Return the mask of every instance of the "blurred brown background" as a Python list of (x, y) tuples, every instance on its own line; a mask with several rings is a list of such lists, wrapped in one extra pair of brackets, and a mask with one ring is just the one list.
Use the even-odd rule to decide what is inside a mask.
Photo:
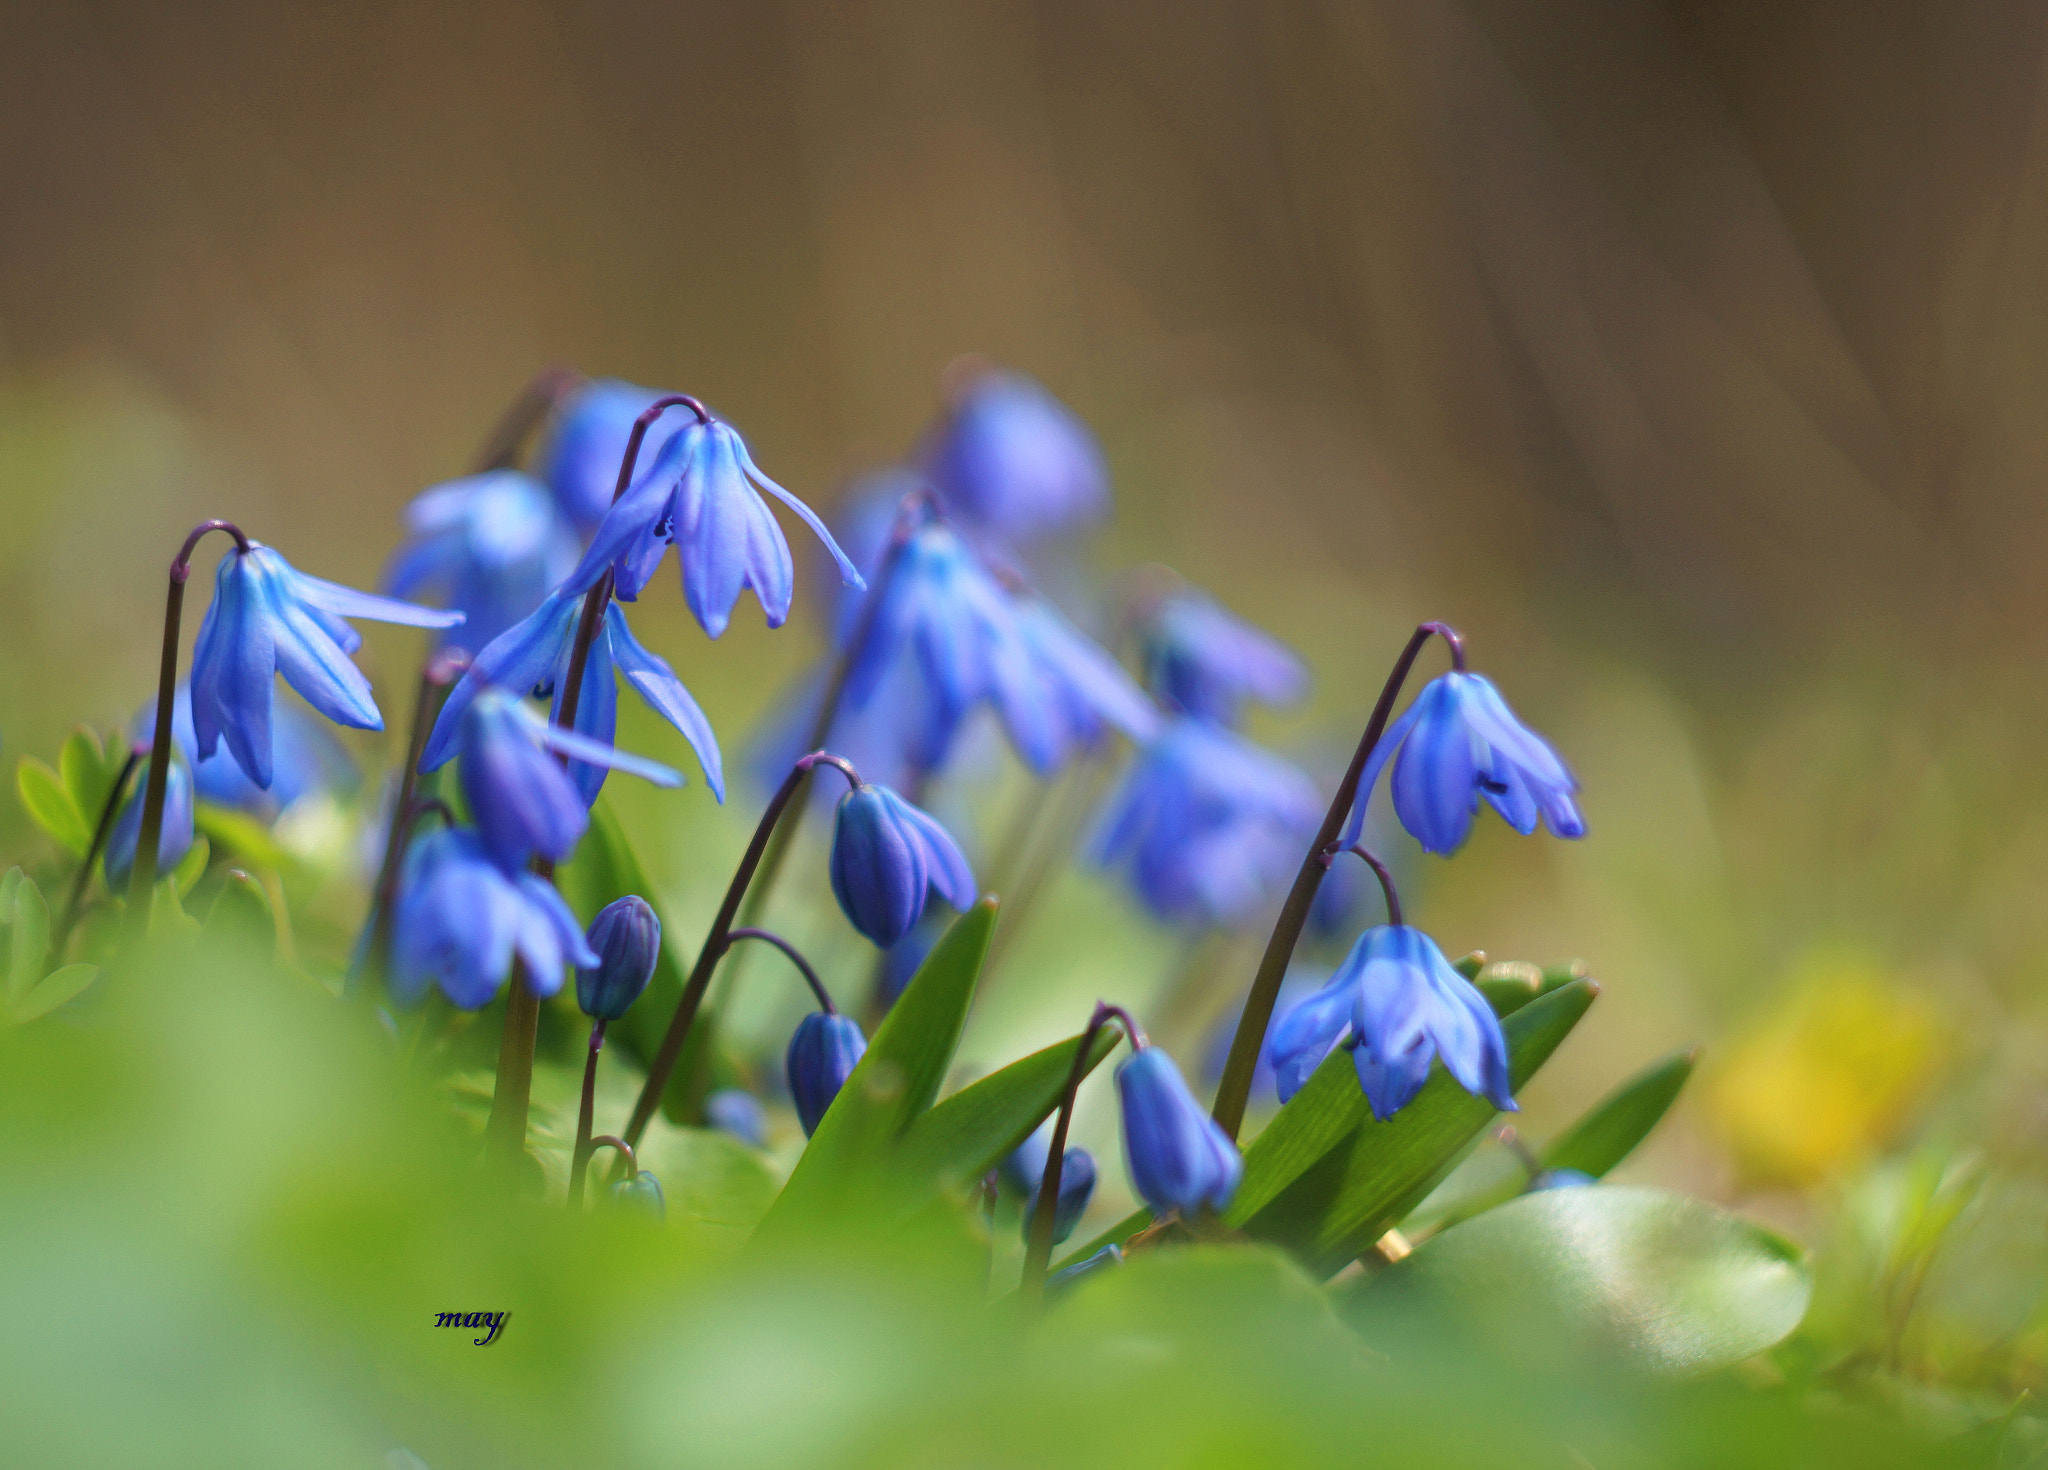
[[(1260, 727), (1281, 743), (1355, 723), (1408, 623), (1442, 615), (1473, 635), (1477, 660), (1580, 767), (1594, 838), (1573, 847), (1486, 830), (1432, 888), (1430, 922), (1451, 949), (1589, 957), (1610, 982), (1612, 1054), (1574, 1087), (1596, 1090), (1651, 1047), (1757, 1026), (1802, 985), (1899, 999), (1947, 1057), (2020, 1061), (2048, 974), (2048, 773), (2039, 732), (2048, 601), (2048, 212), (2041, 6), (2016, 0), (1261, 4), (890, 3), (9, 5), (0, 16), (0, 587), (0, 740), (46, 756), (73, 720), (118, 721), (148, 693), (163, 561), (192, 520), (231, 514), (319, 575), (373, 581), (409, 495), (458, 472), (517, 385), (550, 360), (702, 394), (743, 427), (767, 471), (821, 503), (843, 472), (903, 450), (932, 409), (939, 366), (974, 349), (1036, 373), (1099, 429), (1120, 497), (1098, 561), (1168, 560), (1304, 649), (1320, 674), (1315, 708)], [(701, 692), (729, 747), (816, 634), (737, 628), (715, 649), (650, 593), (650, 635)], [(369, 652), (389, 711), (414, 646), (377, 634)], [(10, 805), (9, 846), (34, 841)]]

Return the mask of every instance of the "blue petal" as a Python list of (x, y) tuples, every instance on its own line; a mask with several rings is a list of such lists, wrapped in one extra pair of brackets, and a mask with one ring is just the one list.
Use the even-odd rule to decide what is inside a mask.
[(524, 691), (552, 678), (574, 635), (581, 599), (557, 589), (530, 616), (495, 639), (477, 655), (446, 700), (419, 762), (422, 772), (436, 770), (455, 754), (462, 717), (473, 697), (488, 684)]
[(1281, 1017), (1270, 1032), (1265, 1046), (1274, 1073), (1279, 1101), (1284, 1104), (1301, 1089), (1344, 1035), (1350, 1025), (1353, 1002), (1354, 977), (1341, 973)]
[(682, 734), (697, 755), (708, 783), (721, 804), (725, 796), (721, 754), (712, 727), (702, 710), (665, 661), (643, 647), (634, 637), (620, 609), (613, 605), (606, 614), (612, 655), (619, 669), (647, 703)]

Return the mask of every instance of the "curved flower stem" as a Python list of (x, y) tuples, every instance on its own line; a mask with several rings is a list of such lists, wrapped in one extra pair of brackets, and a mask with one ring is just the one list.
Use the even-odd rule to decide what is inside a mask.
[(527, 438), (552, 415), (569, 392), (585, 381), (583, 375), (571, 368), (554, 365), (541, 369), (524, 387), (492, 430), (477, 457), (477, 474), (516, 467)]
[(51, 940), (51, 954), (61, 963), (70, 934), (76, 922), (94, 865), (103, 849), (127, 785), (144, 752), (141, 747), (132, 747), (104, 803), (87, 850), (72, 883), (65, 906)]
[(668, 1027), (652, 1061), (624, 1135), (628, 1143), (637, 1143), (658, 1107), (720, 958), (728, 947), (738, 909), (760, 865), (770, 839), (793, 797), (815, 766), (826, 763), (839, 771), (853, 787), (861, 784), (858, 772), (844, 758), (819, 750), (798, 760), (772, 797), (739, 864), (687, 980)]
[(1041, 1295), (1053, 1244), (1052, 1237), (1063, 1170), (1063, 1157), (1079, 1084), (1086, 1073), (1096, 1034), (1113, 1019), (1121, 1025), (1134, 1053), (1148, 1046), (1144, 1033), (1125, 1009), (1099, 1001), (1083, 1033), (1064, 1090), (1030, 1224), (1020, 1289), (1030, 1298)]
[[(1400, 927), (1403, 923), (1402, 912), (1396, 888), (1390, 871), (1382, 861), (1361, 844), (1355, 844), (1343, 850), (1361, 858), (1374, 872), (1382, 889), (1391, 925)], [(1327, 869), (1334, 860), (1334, 854), (1321, 858), (1322, 866)]]
[(639, 1173), (636, 1154), (631, 1144), (617, 1136), (609, 1135), (602, 1135), (591, 1139), (591, 1150), (593, 1154), (599, 1148), (611, 1148), (617, 1151), (625, 1167), (623, 1177), (630, 1179)]
[(200, 539), (216, 529), (232, 535), (241, 554), (252, 549), (248, 537), (232, 522), (216, 519), (200, 523), (188, 535), (169, 569), (156, 715), (136, 853), (127, 888), (128, 906), (124, 924), (123, 949), (131, 951), (147, 936), (172, 748), (172, 728), (184, 588), (190, 573), (190, 558)]
[(823, 1012), (828, 1015), (838, 1014), (835, 1004), (810, 962), (791, 942), (772, 931), (753, 927), (731, 929), (726, 936), (726, 947), (740, 939), (754, 939), (768, 943), (782, 952), (800, 972), (817, 999)]
[(601, 1018), (594, 1021), (590, 1035), (582, 1088), (577, 1131), (572, 1154), (572, 1169), (569, 1186), (568, 1205), (571, 1210), (581, 1209), (589, 1159), (593, 1151), (592, 1136), (596, 1076), (607, 1023)]
[(1232, 1042), (1211, 1115), (1234, 1142), (1240, 1129), (1258, 1058), (1285, 973), (1326, 869), (1325, 856), (1336, 841), (1356, 796), (1367, 763), (1386, 728), (1395, 701), (1421, 649), (1431, 636), (1442, 636), (1451, 647), (1454, 667), (1463, 667), (1463, 639), (1445, 623), (1429, 622), (1418, 625), (1397, 659), (1369, 719), (1353, 757), (1282, 908), (1251, 987)]
[[(539, 998), (530, 990), (523, 965), (515, 962), (508, 987), (508, 1002), (487, 1132), (490, 1155), (514, 1169), (523, 1153), (529, 1108), (534, 1044), (538, 1026)], [(556, 725), (574, 730), (589, 652), (612, 597), (615, 578), (608, 570), (585, 595), (568, 665)], [(622, 457), (613, 497), (614, 505), (629, 486), (641, 447), (651, 423), (670, 407), (688, 406), (703, 424), (711, 421), (708, 412), (696, 398), (679, 394), (660, 397), (637, 417)], [(552, 882), (553, 863), (536, 859), (534, 873)]]

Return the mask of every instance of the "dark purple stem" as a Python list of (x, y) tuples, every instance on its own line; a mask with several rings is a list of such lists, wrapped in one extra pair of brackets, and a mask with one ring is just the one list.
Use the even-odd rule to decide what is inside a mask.
[(772, 931), (753, 927), (731, 929), (726, 937), (726, 946), (743, 939), (752, 939), (768, 943), (782, 952), (800, 972), (817, 999), (823, 1012), (828, 1015), (838, 1015), (838, 1010), (811, 963), (790, 941)]
[[(1402, 912), (1392, 875), (1384, 863), (1360, 843), (1343, 850), (1361, 858), (1374, 872), (1382, 888), (1391, 926), (1399, 926), (1403, 924)], [(1334, 859), (1326, 856), (1320, 860), (1326, 869)]]
[(1120, 1023), (1135, 1054), (1149, 1045), (1142, 1030), (1124, 1008), (1098, 1002), (1082, 1035), (1063, 1092), (1044, 1170), (1031, 1219), (1021, 1286), (1031, 1296), (1041, 1295), (1053, 1244), (1052, 1236), (1063, 1172), (1063, 1158), (1078, 1086), (1086, 1073), (1096, 1034), (1113, 1019)]
[(568, 1204), (571, 1210), (581, 1209), (589, 1160), (593, 1152), (592, 1131), (594, 1123), (594, 1099), (597, 1071), (607, 1023), (602, 1018), (594, 1020), (589, 1040), (586, 1064), (583, 1079), (577, 1133), (572, 1155), (572, 1172), (569, 1185)]

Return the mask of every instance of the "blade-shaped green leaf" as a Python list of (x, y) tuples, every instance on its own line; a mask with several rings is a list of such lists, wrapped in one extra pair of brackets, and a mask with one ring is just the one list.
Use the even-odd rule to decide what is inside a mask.
[(71, 733), (60, 752), (58, 770), (64, 787), (80, 816), (90, 826), (96, 826), (126, 755), (117, 747), (111, 761), (96, 732), (88, 728), (81, 728)]
[(238, 810), (205, 802), (195, 803), (194, 822), (196, 831), (206, 836), (214, 849), (261, 868), (275, 870), (291, 868), (294, 861), (262, 822)]
[(1702, 1201), (1657, 1189), (1599, 1186), (1529, 1194), (1440, 1233), (1398, 1264), (1340, 1296), (1340, 1310), (1372, 1343), (1410, 1340), (1418, 1316), (1470, 1329), (1508, 1351), (1547, 1359), (1574, 1348), (1613, 1353), (1652, 1373), (1700, 1373), (1750, 1357), (1784, 1338), (1800, 1323), (1812, 1290), (1805, 1253), (1780, 1237)]
[(34, 986), (26, 995), (11, 1003), (8, 1009), (9, 1020), (18, 1025), (34, 1020), (67, 1003), (93, 983), (100, 974), (99, 966), (88, 963), (75, 963), (58, 968)]
[(19, 1003), (45, 975), (50, 929), (49, 909), (34, 880), (23, 874), (15, 884), (9, 924), (8, 967), (6, 998), (10, 1005)]
[(274, 953), (276, 944), (275, 920), (269, 895), (262, 883), (240, 868), (231, 868), (207, 915), (203, 928), (209, 938), (226, 939), (246, 946), (258, 953), (267, 956)]
[[(1488, 1100), (1468, 1094), (1440, 1066), (1409, 1105), (1385, 1122), (1372, 1119), (1347, 1052), (1334, 1053), (1246, 1153), (1246, 1177), (1224, 1218), (1254, 1237), (1289, 1247), (1316, 1269), (1336, 1270), (1383, 1235), (1453, 1167), (1497, 1112)], [(1519, 1090), (1570, 1032), (1598, 993), (1591, 981), (1580, 979), (1528, 1004), (1504, 1020), (1512, 1084)]]
[[(996, 901), (987, 897), (959, 917), (936, 944), (883, 1021), (866, 1052), (821, 1121), (762, 1228), (768, 1235), (798, 1219), (843, 1206), (853, 1188), (899, 1187), (886, 1171), (887, 1157), (912, 1121), (931, 1106), (958, 1044), (995, 923)], [(865, 1186), (854, 1183), (865, 1169)]]
[[(1022, 1143), (1058, 1106), (1081, 1039), (1078, 1035), (1020, 1059), (942, 1101), (913, 1120), (897, 1146), (891, 1167), (904, 1178), (941, 1186), (979, 1178)], [(1107, 1028), (1097, 1033), (1087, 1066), (1089, 1072), (1111, 1054), (1119, 1038)]]
[(1541, 1156), (1545, 1167), (1575, 1169), (1598, 1178), (1615, 1168), (1651, 1131), (1670, 1108), (1694, 1070), (1698, 1049), (1689, 1049), (1656, 1062), (1619, 1086), (1545, 1147)]
[(34, 821), (74, 858), (82, 858), (90, 844), (91, 830), (86, 817), (81, 814), (57, 772), (45, 763), (25, 756), (17, 766), (17, 788), (24, 806)]
[(168, 876), (175, 882), (180, 895), (189, 894), (203, 875), (210, 860), (211, 848), (209, 841), (203, 836), (195, 836), (193, 842)]

